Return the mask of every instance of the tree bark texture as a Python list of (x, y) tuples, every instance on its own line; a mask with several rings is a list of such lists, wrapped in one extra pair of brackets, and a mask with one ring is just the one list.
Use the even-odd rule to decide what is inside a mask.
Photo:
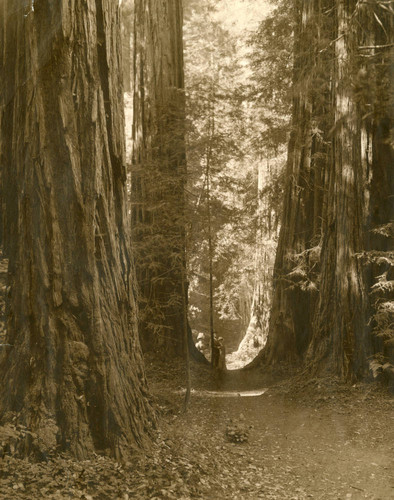
[(294, 92), (291, 136), (289, 142), (283, 215), (274, 269), (274, 284), (273, 303), (270, 320), (270, 331), (266, 350), (261, 354), (273, 363), (277, 361), (293, 362), (303, 356), (310, 340), (312, 327), (312, 313), (317, 291), (316, 282), (317, 263), (319, 258), (322, 226), (321, 212), (324, 201), (327, 180), (324, 166), (327, 153), (327, 146), (321, 138), (322, 129), (326, 128), (324, 108), (328, 106), (324, 99), (327, 94), (327, 83), (321, 84), (321, 75), (316, 67), (317, 60), (330, 55), (319, 53), (321, 34), (320, 0), (306, 1), (297, 0), (294, 5), (298, 28), (295, 34), (294, 51)]
[(137, 319), (134, 297), (134, 275), (129, 256), (130, 234), (126, 208), (126, 171), (124, 163), (124, 128), (119, 6), (111, 0), (35, 1), (22, 4), (14, 0), (5, 0), (1, 6), (2, 74), (1, 155), (3, 186), (6, 196), (6, 226), (10, 287), (7, 323), (7, 342), (13, 346), (1, 355), (0, 371), (3, 383), (0, 393), (0, 409), (3, 424), (16, 414), (17, 421), (35, 433), (37, 438), (20, 442), (20, 452), (68, 450), (80, 459), (94, 450), (106, 451), (117, 457), (127, 454), (132, 447), (143, 444), (153, 421), (137, 332)]
[(183, 352), (183, 291), (188, 288), (181, 282), (185, 265), (185, 206), (184, 191), (186, 170), (185, 155), (184, 121), (185, 117), (184, 97), (182, 25), (182, 5), (180, 0), (136, 0), (135, 5), (134, 48), (134, 109), (131, 200), (132, 204), (133, 240), (136, 258), (136, 266), (139, 289), (140, 323), (143, 347), (147, 349), (162, 350), (178, 354)]
[(257, 215), (256, 247), (255, 260), (255, 278), (253, 294), (250, 310), (250, 319), (244, 336), (238, 350), (242, 350), (243, 345), (252, 345), (257, 342), (259, 346), (264, 347), (267, 341), (269, 322), (269, 314), (272, 298), (272, 263), (269, 257), (270, 252), (265, 246), (266, 240), (270, 241), (272, 237), (270, 223), (270, 208), (267, 201), (264, 197), (263, 189), (265, 184), (269, 182), (270, 170), (268, 160), (265, 169), (262, 160), (258, 166), (258, 181), (257, 198), (258, 196)]
[[(393, 15), (371, 2), (360, 3), (354, 0), (296, 1), (299, 30), (296, 34), (294, 79), (293, 130), (289, 145), (284, 212), (274, 273), (275, 285), (267, 348), (260, 356), (271, 362), (299, 359), (307, 363), (310, 372), (327, 371), (347, 380), (365, 377), (367, 370), (367, 358), (372, 354), (370, 289), (378, 272), (394, 273), (388, 254), (379, 260), (385, 265), (371, 265), (377, 252), (388, 252), (392, 247), (391, 240), (374, 228), (391, 222), (393, 213), (393, 145), (389, 138), (392, 121), (393, 98), (390, 90), (389, 53), (393, 37)], [(313, 22), (314, 29), (308, 26), (308, 19)]]
[(353, 58), (357, 36), (356, 28), (350, 20), (355, 8), (356, 1), (338, 0), (336, 4), (337, 28), (335, 46), (334, 98), (335, 128), (333, 134), (333, 160), (330, 166), (330, 177), (327, 210), (323, 215), (327, 221), (327, 227), (323, 242), (322, 255), (321, 285), (315, 320), (314, 335), (309, 354), (321, 369), (322, 361), (325, 357), (329, 367), (343, 379), (365, 376), (368, 348), (367, 303), (368, 299), (362, 264), (356, 255), (364, 249), (364, 235), (367, 216), (367, 205), (365, 195), (365, 187), (368, 181), (368, 174), (361, 159), (361, 134), (359, 117), (351, 82)]
[(122, 47), (123, 69), (123, 87), (125, 92), (132, 92), (132, 70), (133, 66), (132, 61), (132, 50), (134, 7), (134, 0), (123, 0), (121, 5), (122, 33)]
[[(394, 301), (394, 288), (386, 286), (394, 283), (394, 157), (392, 134), (394, 110), (393, 78), (389, 68), (392, 68), (394, 35), (394, 15), (389, 11), (376, 7), (375, 12), (366, 11), (363, 16), (363, 23), (376, 28), (367, 32), (372, 34), (361, 39), (361, 45), (369, 49), (362, 49), (362, 54), (365, 61), (363, 71), (360, 77), (362, 85), (358, 86), (358, 101), (362, 113), (369, 113), (369, 123), (363, 135), (364, 140), (362, 147), (363, 160), (369, 166), (371, 178), (369, 196), (369, 220), (370, 230), (367, 234), (366, 243), (367, 253), (363, 263), (367, 265), (372, 284), (371, 299), (371, 323), (373, 349), (373, 353), (383, 353), (384, 361), (394, 365), (394, 314), (392, 305)], [(376, 9), (382, 26), (377, 26)], [(367, 258), (371, 253), (376, 255), (375, 259)], [(371, 106), (374, 112), (371, 117)]]

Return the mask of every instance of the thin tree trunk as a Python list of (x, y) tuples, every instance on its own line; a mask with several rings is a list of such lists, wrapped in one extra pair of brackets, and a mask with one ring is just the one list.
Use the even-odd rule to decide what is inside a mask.
[[(187, 318), (188, 312), (188, 305), (186, 300), (187, 294), (187, 290), (183, 289), (183, 315), (184, 323), (183, 321), (184, 333), (185, 357), (186, 386), (186, 390), (184, 404), (184, 411), (186, 412), (188, 409), (191, 393), (191, 382), (190, 359), (190, 352), (188, 338), (188, 322)], [(186, 278), (184, 277), (185, 271), (183, 271), (182, 278), (183, 287), (185, 287)], [(184, 259), (185, 265), (186, 263), (186, 259)]]
[(211, 363), (213, 366), (214, 358), (214, 347), (215, 343), (214, 326), (214, 303), (213, 296), (214, 298), (213, 283), (213, 249), (212, 234), (211, 211), (211, 201), (210, 178), (211, 173), (210, 170), (210, 161), (211, 153), (210, 146), (207, 154), (206, 181), (207, 190), (206, 188), (207, 204), (207, 221), (208, 243), (209, 276), (209, 325), (211, 348)]

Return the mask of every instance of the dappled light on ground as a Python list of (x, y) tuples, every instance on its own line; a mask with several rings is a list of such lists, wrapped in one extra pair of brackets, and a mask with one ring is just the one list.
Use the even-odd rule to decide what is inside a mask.
[[(220, 391), (198, 390), (194, 390), (194, 388), (191, 392), (193, 396), (206, 397), (217, 397), (228, 398), (237, 397), (235, 398), (242, 397), (255, 397), (262, 396), (268, 389), (253, 390), (245, 391)], [(184, 389), (178, 392), (185, 393)]]

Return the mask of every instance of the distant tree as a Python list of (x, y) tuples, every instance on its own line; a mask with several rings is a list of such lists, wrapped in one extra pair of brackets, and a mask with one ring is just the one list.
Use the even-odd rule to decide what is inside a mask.
[(290, 112), (292, 97), (292, 83), (294, 40), (295, 21), (292, 3), (284, 0), (277, 0), (275, 8), (260, 22), (258, 28), (249, 38), (250, 51), (248, 57), (252, 71), (249, 86), (249, 100), (253, 106), (255, 118), (250, 125), (253, 131), (250, 135), (253, 148), (265, 153), (264, 156), (272, 159), (281, 147), (287, 143), (290, 123)]
[(131, 197), (135, 262), (139, 287), (140, 323), (142, 342), (145, 349), (159, 349), (178, 354), (183, 351), (183, 289), (187, 289), (182, 282), (183, 270), (185, 266), (185, 235), (184, 190), (186, 174), (184, 131), (184, 87), (182, 31), (182, 0), (166, 0), (162, 2), (151, 0), (136, 0), (135, 5), (134, 30), (134, 103), (133, 126), (132, 179)]
[(134, 4), (134, 0), (123, 0), (121, 3), (121, 22), (122, 44), (123, 75), (123, 87), (125, 92), (132, 92), (132, 71), (133, 67), (132, 60), (133, 26)]
[(277, 229), (272, 224), (271, 217), (275, 210), (269, 191), (270, 185), (274, 177), (270, 168), (261, 161), (258, 167), (258, 177), (257, 196), (258, 200), (256, 233), (254, 278), (252, 300), (249, 307), (249, 321), (245, 328), (242, 339), (235, 356), (248, 363), (265, 345), (267, 340), (269, 327), (269, 317), (272, 299), (272, 277), (277, 238)]
[(245, 96), (240, 86), (244, 78), (235, 36), (225, 28), (217, 17), (226, 7), (208, 0), (196, 3), (188, 1), (189, 7), (185, 12), (186, 82), (188, 184), (188, 217), (190, 222), (189, 241), (189, 267), (191, 287), (192, 325), (200, 332), (205, 332), (212, 336), (213, 328), (222, 335), (225, 322), (239, 321), (239, 298), (246, 287), (237, 287), (243, 276), (239, 268), (246, 242), (245, 234), (249, 228), (244, 218), (243, 199), (246, 192), (245, 185), (251, 181), (248, 175), (251, 165), (243, 161), (246, 130)]
[[(264, 2), (244, 1), (216, 2), (212, 0), (186, 1), (184, 36), (185, 42), (186, 108), (187, 114), (188, 204), (191, 226), (189, 234), (189, 256), (191, 319), (193, 327), (200, 332), (210, 333), (212, 323), (209, 319), (211, 289), (213, 293), (213, 315), (214, 329), (235, 349), (244, 336), (250, 321), (253, 291), (258, 289), (255, 259), (256, 247), (269, 253), (270, 264), (264, 269), (259, 266), (259, 278), (270, 280), (281, 203), (283, 154), (288, 128), (288, 116), (282, 116), (285, 108), (288, 115), (289, 105), (279, 99), (275, 100), (267, 82), (274, 80), (272, 59), (286, 61), (285, 49), (291, 52), (291, 31), (282, 15), (279, 22), (283, 48), (282, 57), (275, 57), (271, 41), (279, 37), (271, 35), (274, 20), (267, 28), (272, 39), (266, 43), (262, 29), (251, 37), (251, 30), (257, 26), (256, 20), (266, 15)], [(258, 212), (258, 171), (264, 169), (264, 182), (262, 200), (264, 215)], [(266, 317), (269, 313), (269, 303), (265, 300), (270, 294), (266, 285), (265, 290), (254, 310), (260, 309)], [(292, 69), (283, 70), (284, 63), (275, 74), (289, 95), (287, 75)], [(208, 221), (208, 206), (210, 209), (210, 225)], [(274, 238), (269, 240), (269, 230)], [(264, 52), (267, 59), (262, 62)], [(261, 87), (264, 81), (267, 89)]]
[(248, 100), (253, 109), (253, 115), (248, 131), (250, 150), (255, 151), (258, 172), (257, 201), (255, 232), (255, 253), (253, 295), (246, 333), (239, 347), (237, 356), (246, 360), (263, 348), (267, 340), (272, 296), (272, 281), (273, 267), (278, 236), (279, 220), (282, 207), (284, 153), (290, 129), (291, 86), (293, 65), (292, 60), (294, 33), (294, 21), (291, 3), (280, 1), (259, 24), (258, 28), (249, 38), (250, 51), (248, 57), (252, 71), (248, 87)]
[(134, 296), (135, 279), (129, 253), (130, 243), (129, 226), (126, 209), (126, 173), (124, 161), (124, 137), (119, 6), (117, 1), (101, 0), (88, 4), (79, 0), (69, 4), (45, 0), (20, 3), (15, 0), (4, 0), (0, 8), (1, 70), (1, 166), (5, 203), (10, 292), (7, 319), (7, 347), (0, 352), (0, 412), (2, 424), (17, 424), (27, 431), (18, 443), (20, 455), (49, 453), (65, 449), (80, 459), (94, 451), (107, 452), (116, 457), (126, 456), (133, 447), (144, 442), (153, 420), (147, 389), (137, 331), (137, 317)]
[(186, 269), (186, 239), (185, 194), (186, 172), (185, 141), (185, 110), (182, 27), (183, 17), (181, 0), (167, 0), (160, 2), (153, 0), (137, 0), (134, 5), (133, 114), (133, 140), (131, 186), (131, 215), (133, 226), (133, 246), (139, 291), (138, 296), (140, 308), (139, 323), (143, 347), (147, 350), (160, 350), (173, 355), (184, 353), (186, 347), (184, 342), (186, 329), (189, 346), (194, 357), (202, 361), (207, 361), (195, 348), (185, 313), (188, 301), (188, 287)]

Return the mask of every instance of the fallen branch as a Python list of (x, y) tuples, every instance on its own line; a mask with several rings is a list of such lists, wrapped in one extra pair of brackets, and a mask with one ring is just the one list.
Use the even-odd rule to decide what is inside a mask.
[(350, 487), (355, 489), (359, 491), (363, 491), (364, 493), (365, 490), (361, 488), (351, 485), (350, 486)]

